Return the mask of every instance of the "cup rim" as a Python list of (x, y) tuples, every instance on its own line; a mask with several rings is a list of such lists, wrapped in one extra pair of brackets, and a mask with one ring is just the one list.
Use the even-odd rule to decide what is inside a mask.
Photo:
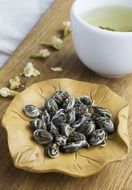
[(71, 16), (73, 15), (77, 20), (87, 28), (89, 28), (93, 31), (99, 32), (100, 34), (111, 35), (118, 36), (116, 35), (121, 36), (132, 36), (132, 32), (126, 32), (114, 31), (104, 30), (97, 27), (91, 24), (87, 23), (83, 20), (79, 14), (77, 14), (76, 9), (76, 5), (77, 7), (78, 3), (86, 2), (81, 0), (78, 0), (74, 1), (74, 2), (71, 7), (70, 14), (71, 12)]

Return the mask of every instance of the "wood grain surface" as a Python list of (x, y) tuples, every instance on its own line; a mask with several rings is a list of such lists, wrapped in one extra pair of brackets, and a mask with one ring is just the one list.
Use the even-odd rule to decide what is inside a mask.
[[(50, 58), (45, 61), (43, 60), (33, 60), (29, 59), (29, 56), (40, 48), (40, 43), (45, 42), (50, 40), (53, 35), (60, 34), (61, 25), (63, 20), (69, 19), (69, 10), (73, 0), (56, 0), (52, 7), (48, 11), (41, 19), (37, 25), (27, 37), (14, 54), (4, 67), (0, 70), (0, 87), (7, 86), (9, 79), (15, 76), (22, 71), (24, 66), (28, 61), (32, 61), (34, 65), (41, 73), (41, 75), (35, 78), (22, 78), (23, 84), (27, 87), (36, 82), (52, 78), (64, 78), (64, 77), (86, 81), (99, 83), (108, 85), (113, 91), (125, 98), (129, 102), (130, 106), (129, 129), (130, 142), (131, 142), (132, 132), (131, 125), (132, 127), (132, 117), (131, 119), (132, 112), (131, 108), (132, 104), (132, 75), (129, 75), (120, 79), (108, 79), (98, 76), (83, 65), (76, 55), (76, 54), (72, 45), (71, 36), (67, 37), (64, 41), (64, 46), (60, 52), (55, 51)], [(15, 168), (10, 157), (8, 148), (7, 143), (7, 138), (5, 130), (1, 126), (0, 129), (0, 190), (57, 190), (61, 189), (66, 190), (124, 190), (132, 190), (132, 152), (131, 150), (127, 159), (121, 162), (109, 164), (108, 166), (99, 173), (93, 176), (85, 178), (75, 178), (67, 176), (60, 174), (51, 173), (47, 174), (37, 174), (28, 172), (21, 170)], [(0, 118), (2, 118), (3, 114), (12, 99), (8, 99), (0, 98), (1, 111), (0, 112)], [(60, 66), (65, 70), (59, 73), (51, 71), (49, 68), (53, 66)]]

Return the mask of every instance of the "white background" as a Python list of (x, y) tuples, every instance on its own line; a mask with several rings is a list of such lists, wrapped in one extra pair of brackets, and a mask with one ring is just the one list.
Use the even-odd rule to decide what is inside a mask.
[(0, 67), (8, 60), (10, 56), (20, 43), (25, 37), (37, 22), (45, 11), (50, 7), (54, 0), (0, 0)]

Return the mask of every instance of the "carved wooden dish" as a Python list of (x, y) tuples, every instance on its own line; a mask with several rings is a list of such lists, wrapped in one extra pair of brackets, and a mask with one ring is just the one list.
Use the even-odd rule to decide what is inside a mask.
[[(69, 79), (53, 79), (37, 83), (28, 88), (16, 96), (11, 103), (3, 117), (2, 122), (3, 126), (6, 130), (8, 135), (8, 142), (10, 153), (13, 159), (15, 166), (22, 169), (34, 172), (42, 173), (49, 172), (58, 172), (67, 174), (73, 176), (80, 176), (80, 177), (93, 175), (98, 172), (107, 164), (111, 162), (123, 160), (127, 156), (129, 149), (129, 144), (127, 128), (128, 110), (128, 105), (126, 101), (122, 98), (114, 93), (107, 87), (103, 85), (99, 85), (86, 82), (82, 82)], [(88, 95), (92, 97), (95, 101), (97, 105), (102, 106), (106, 108), (112, 112), (114, 119), (115, 124), (117, 128), (116, 132), (111, 136), (111, 139), (107, 140), (107, 146), (105, 147), (97, 146), (99, 147), (92, 147), (89, 149), (83, 148), (75, 153), (60, 153), (59, 157), (55, 159), (48, 158), (44, 153), (44, 149), (43, 146), (38, 144), (32, 140), (32, 133), (28, 126), (29, 124), (30, 118), (26, 117), (23, 112), (23, 108), (28, 104), (32, 104), (41, 107), (44, 105), (45, 98), (49, 98), (56, 90), (61, 90), (69, 92), (71, 96), (77, 97), (83, 95)]]

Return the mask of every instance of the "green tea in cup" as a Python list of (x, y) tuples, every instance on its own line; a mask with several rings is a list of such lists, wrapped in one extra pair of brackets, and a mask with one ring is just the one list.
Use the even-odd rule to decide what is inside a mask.
[(109, 30), (109, 31), (126, 32), (132, 32), (132, 8), (124, 7), (119, 7), (109, 6), (105, 6), (107, 7), (96, 8), (91, 11), (88, 12), (83, 15), (83, 19), (89, 24), (93, 25), (102, 29)]

